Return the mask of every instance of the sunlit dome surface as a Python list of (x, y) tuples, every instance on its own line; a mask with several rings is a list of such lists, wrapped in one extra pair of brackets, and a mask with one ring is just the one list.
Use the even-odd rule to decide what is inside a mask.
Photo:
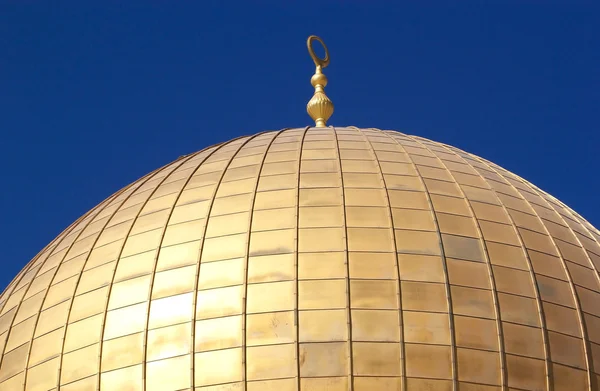
[(490, 391), (495, 390), (597, 390), (600, 356), (600, 285), (597, 270), (600, 265), (600, 233), (579, 215), (537, 187), (490, 162), (447, 145), (392, 131), (330, 127), (292, 129), (239, 138), (183, 157), (120, 190), (71, 225), (32, 260), (0, 296), (0, 391), (95, 390), (317, 391), (430, 390)]

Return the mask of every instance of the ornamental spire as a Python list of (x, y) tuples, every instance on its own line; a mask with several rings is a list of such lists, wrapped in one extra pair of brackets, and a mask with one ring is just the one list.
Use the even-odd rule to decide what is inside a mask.
[[(334, 106), (331, 100), (325, 95), (324, 88), (327, 84), (327, 77), (322, 73), (322, 69), (328, 66), (330, 61), (328, 50), (321, 38), (312, 35), (308, 37), (307, 43), (308, 51), (314, 62), (316, 67), (315, 73), (311, 78), (311, 83), (315, 90), (313, 97), (310, 100), (307, 105), (307, 112), (315, 122), (317, 127), (325, 127), (327, 121), (332, 115), (334, 110)], [(323, 47), (325, 51), (325, 58), (323, 59), (319, 58), (315, 53), (312, 44), (314, 40), (317, 40)]]

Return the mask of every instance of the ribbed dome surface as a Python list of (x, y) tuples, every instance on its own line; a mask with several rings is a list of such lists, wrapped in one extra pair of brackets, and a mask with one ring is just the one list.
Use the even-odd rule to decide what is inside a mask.
[(175, 390), (235, 391), (448, 390), (470, 391), (515, 390), (596, 390), (600, 368), (600, 233), (572, 210), (528, 182), (494, 164), (450, 146), (392, 131), (329, 127), (267, 132), (234, 140), (183, 157), (117, 192), (70, 226), (26, 266), (0, 297), (0, 391)]

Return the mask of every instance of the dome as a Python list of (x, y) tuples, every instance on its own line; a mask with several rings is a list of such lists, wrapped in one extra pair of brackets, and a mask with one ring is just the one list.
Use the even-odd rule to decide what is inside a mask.
[(346, 127), (288, 129), (235, 139), (182, 157), (118, 191), (71, 225), (25, 266), (0, 297), (0, 390), (148, 390), (256, 391), (261, 390), (459, 390), (463, 391), (522, 390), (596, 390), (600, 364), (600, 233), (574, 211), (530, 183), (492, 163), (451, 146), (396, 132)]

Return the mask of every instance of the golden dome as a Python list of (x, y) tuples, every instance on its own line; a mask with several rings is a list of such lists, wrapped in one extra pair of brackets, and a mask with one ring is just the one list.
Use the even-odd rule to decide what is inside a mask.
[(144, 390), (148, 391), (201, 390), (205, 391), (260, 390), (457, 390), (596, 390), (600, 359), (600, 233), (575, 212), (530, 183), (488, 161), (444, 144), (392, 131), (331, 127), (281, 130), (240, 138), (183, 157), (149, 174), (108, 198), (65, 230), (24, 268), (0, 297), (0, 390)]

